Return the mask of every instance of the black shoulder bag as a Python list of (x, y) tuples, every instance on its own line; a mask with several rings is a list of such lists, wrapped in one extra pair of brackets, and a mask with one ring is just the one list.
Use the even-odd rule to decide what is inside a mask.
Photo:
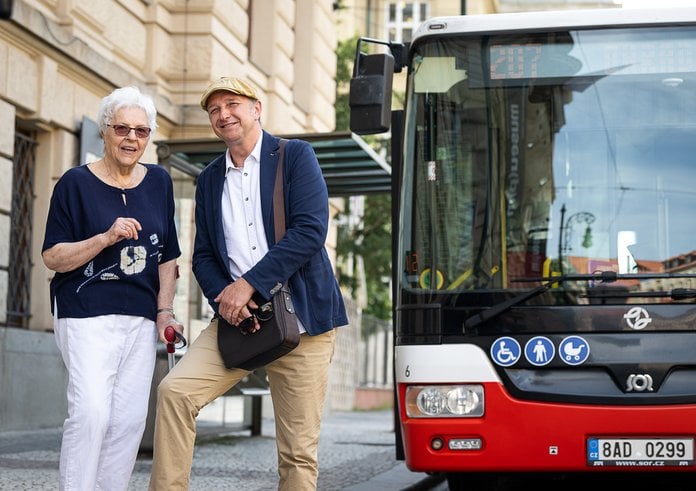
[[(256, 295), (259, 308), (251, 314), (261, 323), (261, 328), (253, 333), (245, 331), (244, 325), (233, 326), (218, 315), (218, 347), (227, 368), (240, 368), (252, 371), (273, 361), (293, 350), (300, 342), (299, 328), (289, 289), (286, 281), (273, 295), (270, 301), (266, 302)], [(285, 235), (285, 217), (283, 187), (283, 165), (285, 140), (281, 138), (273, 201), (276, 243)], [(251, 318), (244, 322), (254, 322)]]

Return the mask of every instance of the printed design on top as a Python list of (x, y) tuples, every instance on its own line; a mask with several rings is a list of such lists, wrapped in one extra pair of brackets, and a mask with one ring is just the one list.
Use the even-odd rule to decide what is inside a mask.
[(90, 261), (85, 267), (83, 271), (86, 280), (79, 285), (76, 291), (79, 293), (84, 286), (93, 281), (111, 281), (121, 279), (122, 275), (130, 276), (142, 273), (146, 269), (148, 257), (154, 257), (158, 264), (162, 256), (161, 251), (163, 247), (157, 234), (154, 233), (149, 236), (149, 242), (157, 249), (153, 252), (149, 254), (145, 245), (139, 244), (135, 245), (131, 244), (122, 247), (119, 252), (119, 261), (104, 268), (95, 273), (94, 270), (94, 260)]

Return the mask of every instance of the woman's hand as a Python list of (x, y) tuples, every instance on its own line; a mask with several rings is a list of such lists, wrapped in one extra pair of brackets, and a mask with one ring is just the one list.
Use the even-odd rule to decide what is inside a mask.
[(164, 334), (165, 330), (168, 326), (172, 326), (175, 331), (183, 335), (184, 333), (184, 326), (178, 322), (172, 313), (166, 312), (161, 312), (157, 314), (157, 327), (160, 341), (165, 344), (169, 342), (166, 338)]
[(112, 245), (124, 239), (131, 239), (138, 240), (138, 233), (142, 228), (139, 222), (135, 218), (125, 217), (118, 217), (111, 226), (105, 233), (108, 243)]

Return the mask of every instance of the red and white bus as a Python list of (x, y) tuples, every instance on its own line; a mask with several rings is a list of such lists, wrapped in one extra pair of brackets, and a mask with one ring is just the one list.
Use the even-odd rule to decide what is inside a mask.
[[(394, 279), (395, 379), (400, 450), (410, 470), (447, 473), (452, 488), (467, 483), (469, 473), (517, 472), (694, 471), (696, 427), (696, 9), (616, 9), (436, 17), (422, 24), (409, 45), (363, 38), (359, 41), (351, 89), (351, 129), (360, 135), (392, 131), (393, 196), (396, 202)], [(392, 73), (404, 69), (407, 80), (404, 111), (391, 111)]]

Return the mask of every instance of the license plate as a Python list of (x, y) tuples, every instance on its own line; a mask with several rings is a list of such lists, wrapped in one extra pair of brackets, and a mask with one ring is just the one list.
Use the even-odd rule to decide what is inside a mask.
[(598, 467), (639, 467), (694, 466), (694, 438), (609, 438), (593, 437), (587, 439), (587, 462), (589, 466)]

